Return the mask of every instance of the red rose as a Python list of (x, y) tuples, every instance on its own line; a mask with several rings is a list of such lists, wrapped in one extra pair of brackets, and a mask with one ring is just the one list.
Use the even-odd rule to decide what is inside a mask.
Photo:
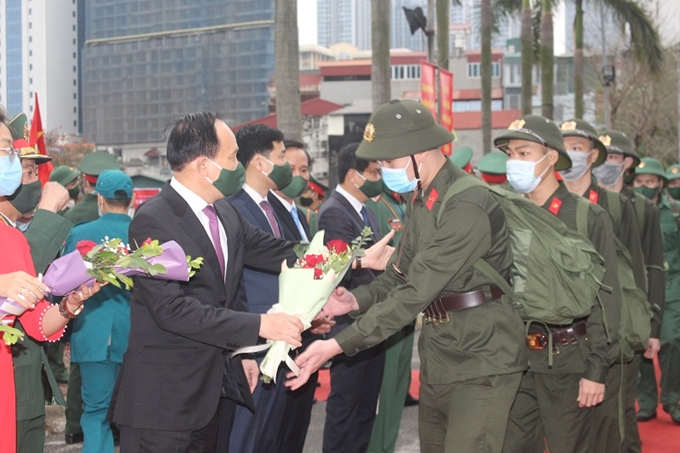
[(302, 260), (304, 264), (303, 263), (303, 268), (312, 268), (319, 264), (321, 264), (325, 261), (323, 255), (317, 254), (319, 255), (309, 254), (304, 256)]
[(88, 254), (93, 248), (97, 246), (97, 243), (94, 242), (89, 240), (81, 240), (83, 241), (79, 241), (76, 245), (76, 248), (82, 256), (84, 256)]
[(323, 277), (323, 272), (321, 268), (314, 268), (314, 279), (322, 279)]
[(339, 254), (343, 253), (348, 250), (349, 247), (348, 244), (343, 241), (338, 239), (335, 239), (328, 242), (327, 247), (330, 251), (334, 251), (335, 253)]
[(145, 239), (141, 245), (143, 246), (151, 244), (152, 240), (149, 236), (146, 240)]

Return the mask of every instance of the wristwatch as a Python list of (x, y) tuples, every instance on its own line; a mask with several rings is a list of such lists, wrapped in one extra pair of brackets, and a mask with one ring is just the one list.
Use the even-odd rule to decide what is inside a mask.
[(356, 266), (355, 270), (359, 270), (362, 269), (362, 265), (361, 261), (362, 257), (360, 256), (359, 255), (356, 259)]
[(66, 303), (67, 297), (64, 297), (59, 304), (59, 312), (61, 316), (67, 319), (73, 319), (77, 317), (81, 313), (83, 309), (83, 304), (79, 305), (74, 312), (70, 311)]

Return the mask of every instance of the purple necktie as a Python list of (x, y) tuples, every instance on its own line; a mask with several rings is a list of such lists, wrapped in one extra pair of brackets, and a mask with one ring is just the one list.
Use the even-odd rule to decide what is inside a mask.
[(265, 200), (259, 202), (261, 207), (265, 213), (273, 232), (274, 236), (281, 239), (281, 234), (272, 208), (270, 204)]
[(218, 220), (215, 209), (212, 205), (208, 205), (203, 209), (203, 213), (208, 217), (209, 221), (209, 225), (210, 233), (212, 237), (219, 264), (222, 272), (223, 277), (225, 274), (225, 260), (220, 237), (218, 222)]

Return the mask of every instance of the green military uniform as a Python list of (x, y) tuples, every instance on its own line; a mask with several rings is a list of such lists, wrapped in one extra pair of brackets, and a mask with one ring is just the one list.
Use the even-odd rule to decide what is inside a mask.
[[(415, 330), (415, 321), (389, 337), (386, 341), (384, 374), (380, 392), (378, 411), (374, 422), (370, 442), (366, 453), (393, 452), (397, 441), (404, 402), (409, 391), (411, 372), (411, 363)], [(406, 207), (402, 197), (387, 189), (377, 202), (370, 199), (363, 204), (375, 215), (384, 236), (393, 228), (396, 232), (389, 244), (397, 247), (403, 235), (405, 220), (405, 211)]]
[[(335, 337), (345, 354), (352, 355), (380, 343), (410, 323), (438, 297), (483, 290), (485, 304), (453, 312), (440, 321), (425, 324), (420, 337), (421, 381), (419, 423), (421, 449), (422, 453), (463, 452), (497, 452), (501, 450), (509, 411), (526, 365), (523, 324), (510, 302), (490, 296), (492, 281), (471, 266), (481, 257), (502, 275), (507, 277), (513, 260), (503, 211), (493, 197), (484, 187), (474, 187), (454, 196), (443, 206), (442, 199), (454, 182), (469, 176), (447, 160), (434, 176), (425, 190), (417, 190), (408, 207), (408, 228), (388, 267), (372, 284), (353, 290), (361, 315), (356, 322)], [(428, 110), (417, 101), (392, 101), (379, 108), (369, 120), (356, 156), (370, 160), (395, 159), (435, 149), (453, 139), (452, 134), (436, 124)], [(396, 266), (403, 274), (398, 273), (392, 265)]]
[[(31, 452), (42, 451), (45, 437), (45, 398), (42, 380), (42, 367), (47, 366), (41, 343), (27, 336), (24, 341), (12, 348), (16, 392), (17, 428), (17, 452)], [(38, 209), (25, 233), (26, 238), (29, 244), (36, 273), (44, 273), (49, 264), (58, 254), (60, 248), (72, 226), (70, 222), (56, 214), (43, 209)], [(39, 165), (52, 159), (38, 153), (34, 148), (21, 148), (21, 158), (35, 161)], [(59, 390), (56, 384), (52, 390), (56, 394)], [(51, 375), (51, 370), (46, 367), (45, 372)], [(57, 401), (64, 401), (58, 394)]]
[[(568, 326), (551, 326), (532, 323), (527, 331), (529, 335), (557, 333), (569, 329), (577, 333), (585, 323), (585, 332), (577, 336), (576, 343), (557, 346), (557, 351), (553, 351), (553, 363), (550, 367), (550, 352), (549, 348), (529, 350), (529, 368), (523, 376), (519, 391), (512, 407), (504, 447), (504, 452), (543, 452), (545, 448), (544, 435), (550, 451), (556, 453), (591, 452), (585, 438), (590, 417), (590, 409), (580, 408), (577, 401), (579, 395), (581, 378), (604, 385), (609, 366), (616, 357), (616, 342), (610, 343), (611, 332), (616, 332), (620, 316), (620, 293), (616, 262), (616, 247), (611, 234), (612, 228), (610, 219), (601, 207), (580, 199), (578, 195), (570, 193), (564, 185), (560, 184), (556, 191), (549, 196), (542, 207), (563, 221), (569, 230), (578, 231), (577, 208), (581, 203), (587, 203), (587, 232), (583, 232), (604, 259), (606, 271), (603, 284), (612, 290), (601, 288), (598, 295), (599, 301), (594, 301), (590, 315), (584, 320), (579, 320)], [(560, 132), (555, 124), (541, 117), (526, 115), (511, 130), (495, 139), (496, 146), (502, 146), (512, 140), (522, 140), (543, 144), (557, 152), (569, 167), (572, 163), (563, 146)], [(564, 163), (555, 165), (564, 169)]]
[(311, 238), (315, 235), (318, 230), (318, 216), (317, 212), (309, 208), (298, 205), (297, 208), (305, 217), (309, 226)]
[[(68, 440), (73, 436), (79, 436), (83, 433), (79, 422), (83, 411), (83, 403), (81, 393), (81, 379), (79, 365), (75, 362), (71, 362), (67, 398), (65, 434)], [(86, 155), (83, 159), (79, 167), (85, 178), (98, 176), (103, 170), (116, 170), (120, 167), (116, 159), (113, 155), (103, 152), (96, 152)], [(85, 194), (83, 199), (63, 215), (75, 225), (95, 220), (99, 218), (97, 195), (93, 193)]]
[[(664, 301), (664, 282), (665, 278), (663, 248), (659, 211), (652, 201), (633, 191), (624, 184), (620, 193), (628, 199), (633, 207), (640, 234), (640, 239), (646, 272), (647, 288), (647, 299), (652, 305), (660, 308), (653, 311), (654, 316), (651, 322), (651, 338), (659, 338), (661, 323), (661, 311)], [(624, 386), (622, 396), (624, 411), (624, 435), (622, 450), (628, 452), (641, 451), (641, 446), (635, 409), (635, 401), (637, 394), (639, 370), (643, 351), (638, 351), (631, 366), (623, 366), (625, 374), (623, 378)], [(634, 161), (631, 170), (639, 164), (640, 160), (635, 151), (631, 140), (623, 132), (612, 130), (601, 132), (599, 139), (606, 146), (608, 154), (621, 154), (625, 158), (629, 157)]]
[[(680, 397), (680, 229), (678, 225), (678, 217), (680, 213), (680, 204), (662, 192), (658, 197), (657, 206), (660, 212), (663, 239), (666, 275), (665, 292), (665, 304), (663, 308), (663, 316), (660, 334), (661, 349), (659, 353), (661, 398), (661, 403), (676, 423), (680, 423), (680, 409), (677, 404)], [(647, 419), (655, 417), (659, 399), (653, 362), (645, 359), (640, 368), (640, 381), (638, 389), (638, 400), (641, 414), (647, 415)], [(636, 168), (636, 174), (656, 174), (666, 181), (680, 177), (677, 167), (670, 167), (665, 174), (661, 164), (651, 159), (643, 159), (644, 163)]]
[[(609, 451), (623, 441), (619, 425), (625, 421), (619, 419), (619, 406), (620, 393), (626, 385), (625, 377), (634, 375), (636, 367), (632, 362), (632, 357), (625, 360), (619, 360), (611, 366), (607, 374), (605, 394), (604, 401), (592, 410), (592, 421), (588, 425), (589, 433), (589, 447), (594, 451)], [(624, 194), (608, 195), (609, 191), (600, 187), (593, 181), (591, 185), (582, 195), (592, 202), (601, 206), (611, 217), (614, 234), (628, 251), (631, 257), (636, 286), (646, 294), (647, 290), (646, 272), (640, 239), (640, 234), (635, 213), (629, 199)], [(605, 144), (600, 140), (599, 135), (591, 124), (581, 119), (575, 119), (561, 123), (560, 128), (564, 137), (574, 136), (588, 138), (599, 152), (598, 157), (592, 166), (597, 167), (605, 162), (607, 150)], [(609, 201), (618, 198), (619, 206), (610, 206)], [(615, 216), (613, 212), (620, 212), (620, 217)]]

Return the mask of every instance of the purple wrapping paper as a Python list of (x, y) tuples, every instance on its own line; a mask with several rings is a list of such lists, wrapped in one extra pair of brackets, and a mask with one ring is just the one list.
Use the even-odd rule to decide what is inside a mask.
[[(50, 288), (51, 294), (58, 296), (65, 296), (77, 289), (83, 284), (93, 285), (94, 279), (87, 272), (87, 267), (80, 253), (76, 250), (53, 261), (43, 277), (43, 283)], [(148, 262), (152, 264), (161, 264), (166, 267), (167, 272), (152, 277), (166, 280), (189, 281), (189, 272), (185, 253), (179, 244), (174, 241), (169, 241), (162, 244), (163, 250), (161, 255), (149, 259)], [(6, 298), (0, 298), (0, 318), (9, 315), (19, 316), (26, 310), (13, 300)], [(144, 271), (137, 269), (116, 269), (119, 273), (129, 276), (144, 275)]]

